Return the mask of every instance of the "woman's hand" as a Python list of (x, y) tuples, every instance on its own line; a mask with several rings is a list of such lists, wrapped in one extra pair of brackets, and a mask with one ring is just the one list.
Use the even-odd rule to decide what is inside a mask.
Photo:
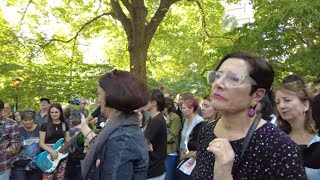
[(230, 143), (228, 140), (228, 139), (221, 138), (217, 138), (215, 139), (209, 143), (209, 145), (207, 148), (208, 151), (213, 153), (215, 157), (215, 170), (216, 172), (216, 167), (219, 169), (223, 169), (224, 171), (228, 171), (231, 173), (232, 168), (234, 160), (235, 155)]
[(181, 151), (180, 152), (179, 160), (181, 161), (185, 159), (186, 157), (186, 153), (185, 153)]
[(84, 126), (88, 126), (89, 123), (86, 119), (82, 113), (81, 115), (81, 123), (79, 125), (75, 126), (76, 129), (80, 129), (81, 130)]
[(51, 151), (49, 152), (51, 157), (53, 158), (51, 159), (57, 159), (58, 157), (58, 152), (53, 150), (54, 151)]
[(90, 121), (90, 122), (94, 127), (96, 125), (98, 121), (98, 117), (95, 118)]
[(100, 159), (97, 159), (96, 162), (96, 168), (98, 168), (100, 164)]
[(153, 150), (153, 146), (149, 141), (148, 146), (148, 151), (152, 152)]
[(186, 154), (186, 158), (196, 158), (196, 151), (190, 151)]
[(69, 147), (69, 152), (70, 154), (74, 154), (75, 152), (75, 147)]

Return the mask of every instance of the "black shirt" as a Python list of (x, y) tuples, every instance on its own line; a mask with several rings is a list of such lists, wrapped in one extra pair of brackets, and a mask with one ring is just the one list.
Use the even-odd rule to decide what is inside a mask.
[(166, 123), (164, 117), (162, 113), (159, 113), (159, 114), (149, 120), (148, 119), (147, 126), (145, 132), (146, 137), (150, 142), (153, 146), (153, 152), (149, 151), (149, 165), (147, 178), (151, 178), (159, 176), (165, 173), (165, 164), (164, 162), (166, 158), (167, 154), (167, 142)]
[(61, 138), (64, 138), (65, 132), (68, 131), (69, 131), (69, 127), (67, 123), (63, 123), (65, 124), (65, 131), (63, 131), (63, 128), (62, 123), (63, 125), (62, 121), (60, 124), (52, 124), (52, 127), (50, 127), (49, 128), (48, 123), (43, 123), (41, 127), (40, 131), (45, 132), (46, 132), (45, 143), (46, 144), (53, 144)]

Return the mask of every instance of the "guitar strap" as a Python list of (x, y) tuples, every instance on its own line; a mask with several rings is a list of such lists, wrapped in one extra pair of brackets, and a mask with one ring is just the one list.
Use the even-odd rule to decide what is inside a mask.
[(66, 138), (66, 132), (65, 134), (66, 130), (66, 126), (65, 122), (62, 122), (62, 128), (64, 137)]
[(66, 131), (66, 127), (65, 122), (62, 122), (62, 129), (64, 133)]

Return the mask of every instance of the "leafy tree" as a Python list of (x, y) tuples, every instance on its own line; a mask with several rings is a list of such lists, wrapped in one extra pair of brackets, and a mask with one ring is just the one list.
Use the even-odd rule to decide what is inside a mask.
[(224, 53), (232, 51), (246, 50), (255, 52), (264, 56), (274, 65), (277, 75), (276, 79), (278, 84), (281, 80), (281, 79), (288, 74), (293, 73), (302, 76), (307, 80), (313, 80), (319, 73), (318, 67), (320, 67), (319, 60), (320, 22), (319, 18), (320, 12), (320, 1), (307, 0), (303, 1), (287, 0), (275, 1), (253, 0), (255, 15), (254, 14), (255, 22), (247, 24), (242, 27), (233, 29), (228, 35), (237, 37), (234, 45), (222, 47), (219, 50)]
[[(22, 77), (23, 83), (17, 92), (25, 107), (36, 107), (33, 103), (42, 96), (47, 96), (58, 102), (64, 102), (73, 96), (83, 96), (87, 98), (94, 98), (97, 78), (104, 72), (114, 67), (133, 71), (141, 80), (146, 81), (146, 74), (150, 78), (149, 86), (157, 87), (159, 83), (164, 83), (168, 89), (174, 93), (196, 89), (199, 94), (204, 94), (201, 89), (206, 88), (205, 81), (205, 71), (211, 69), (217, 56), (215, 48), (220, 45), (231, 43), (230, 38), (223, 36), (223, 29), (221, 25), (224, 9), (219, 0), (191, 0), (187, 1), (169, 0), (155, 1), (151, 0), (121, 1), (112, 0), (108, 1), (84, 1), (80, 0), (72, 1), (62, 1), (54, 3), (50, 1), (37, 1), (29, 0), (28, 2), (18, 1), (6, 1), (7, 6), (19, 12), (17, 21), (8, 23), (13, 33), (17, 38), (17, 48), (12, 52), (18, 52), (9, 61), (18, 66), (13, 76)], [(104, 65), (98, 64), (88, 64), (84, 62), (85, 55), (82, 49), (93, 39), (103, 39), (105, 55)], [(13, 97), (10, 77), (3, 91), (12, 92), (1, 96), (6, 98)], [(3, 45), (9, 47), (7, 43)]]

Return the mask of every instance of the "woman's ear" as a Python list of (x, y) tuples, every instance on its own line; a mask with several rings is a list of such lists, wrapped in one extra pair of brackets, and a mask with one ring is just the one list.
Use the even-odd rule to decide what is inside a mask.
[(266, 93), (266, 89), (262, 88), (259, 88), (253, 93), (252, 97), (253, 96), (252, 104), (256, 104), (264, 97)]
[(303, 102), (304, 106), (304, 112), (308, 111), (310, 107), (310, 102), (307, 100), (306, 100)]

